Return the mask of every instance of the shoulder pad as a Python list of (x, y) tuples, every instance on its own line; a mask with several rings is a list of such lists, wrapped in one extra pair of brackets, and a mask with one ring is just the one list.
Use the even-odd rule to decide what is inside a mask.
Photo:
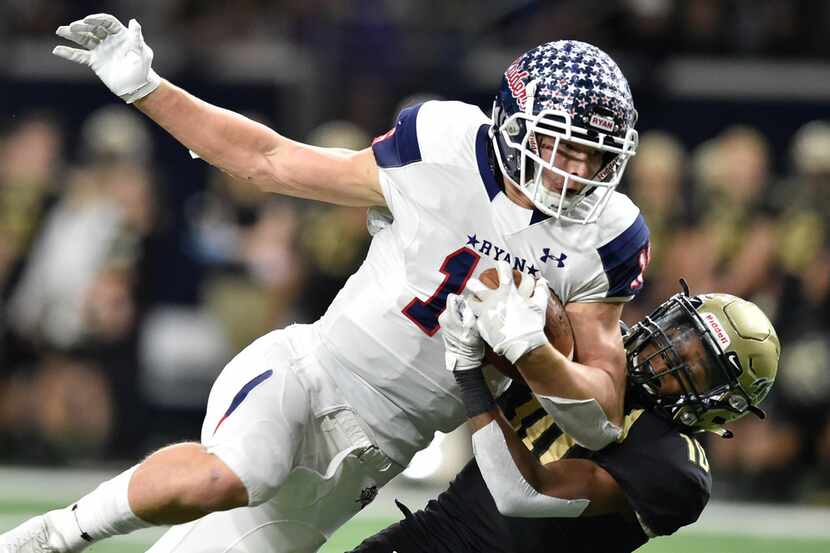
[(462, 154), (469, 155), (476, 133), (481, 125), (490, 122), (478, 107), (455, 101), (430, 101), (401, 110), (394, 128), (374, 140), (372, 146), (378, 165), (382, 168), (390, 168), (401, 167), (415, 162), (444, 163), (455, 164)]

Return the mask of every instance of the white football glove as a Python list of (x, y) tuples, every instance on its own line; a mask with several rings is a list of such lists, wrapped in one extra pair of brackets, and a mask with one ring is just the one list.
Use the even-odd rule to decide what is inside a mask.
[(530, 276), (524, 276), (518, 289), (514, 283), (511, 266), (507, 263), (501, 262), (496, 264), (499, 277), (499, 286), (495, 289), (488, 288), (479, 279), (471, 279), (467, 284), (467, 290), (473, 294), (468, 300), (468, 304), (477, 317), (477, 328), (482, 337), (496, 353), (505, 357), (514, 364), (526, 353), (548, 342), (544, 330), (549, 293), (547, 282), (543, 277), (534, 282)]
[(447, 298), (446, 308), (438, 318), (445, 347), (445, 364), (448, 371), (461, 371), (475, 369), (481, 366), (484, 353), (484, 343), (477, 329), (475, 316), (466, 301), (460, 295), (450, 294)]
[(54, 48), (53, 54), (70, 61), (89, 66), (108, 88), (127, 103), (132, 103), (148, 95), (160, 85), (161, 79), (152, 69), (153, 50), (144, 42), (139, 23), (134, 19), (129, 20), (129, 27), (124, 27), (114, 16), (107, 14), (95, 14), (57, 29), (56, 34), (83, 47), (73, 48), (61, 45)]

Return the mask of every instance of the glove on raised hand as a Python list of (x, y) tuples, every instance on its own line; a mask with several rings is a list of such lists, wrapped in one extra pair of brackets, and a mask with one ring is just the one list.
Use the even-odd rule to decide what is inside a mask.
[(477, 328), (482, 337), (492, 348), (494, 352), (505, 357), (514, 364), (526, 353), (548, 342), (544, 330), (549, 293), (546, 279), (540, 278), (533, 282), (530, 276), (524, 276), (518, 289), (514, 283), (511, 266), (507, 263), (497, 263), (499, 282), (498, 288), (490, 289), (477, 279), (471, 279), (467, 284), (467, 290), (473, 294), (468, 300), (468, 304), (477, 317)]
[(70, 61), (89, 66), (106, 86), (115, 94), (128, 103), (132, 103), (151, 93), (160, 85), (161, 79), (152, 68), (153, 50), (144, 42), (140, 25), (135, 19), (131, 19), (127, 28), (119, 20), (108, 14), (94, 14), (57, 29), (56, 34), (81, 46), (83, 48), (73, 48), (61, 45), (54, 48), (53, 54)]

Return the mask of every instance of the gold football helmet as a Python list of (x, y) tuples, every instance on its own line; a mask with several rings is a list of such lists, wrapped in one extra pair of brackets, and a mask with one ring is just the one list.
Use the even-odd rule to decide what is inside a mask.
[(675, 295), (658, 307), (654, 312), (632, 327), (624, 338), (628, 362), (629, 392), (636, 401), (683, 426), (698, 431), (711, 431), (725, 437), (731, 437), (731, 433), (722, 426), (751, 412), (764, 419), (764, 413), (758, 406), (767, 395), (775, 379), (780, 356), (780, 343), (774, 328), (765, 314), (753, 303), (728, 294), (704, 294), (690, 297), (685, 281), (680, 281), (685, 291)]

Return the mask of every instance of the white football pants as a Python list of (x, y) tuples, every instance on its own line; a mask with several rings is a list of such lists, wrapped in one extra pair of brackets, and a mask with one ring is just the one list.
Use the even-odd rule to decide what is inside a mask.
[(211, 390), (201, 440), (208, 450), (221, 458), (240, 478), (249, 492), (250, 506), (212, 514), (193, 522), (172, 527), (147, 553), (304, 553), (317, 551), (330, 536), (373, 498), (377, 491), (403, 469), (373, 444), (362, 420), (341, 398), (336, 386), (315, 360), (313, 334), (308, 326), (296, 325), (264, 335), (239, 353), (223, 370)]

